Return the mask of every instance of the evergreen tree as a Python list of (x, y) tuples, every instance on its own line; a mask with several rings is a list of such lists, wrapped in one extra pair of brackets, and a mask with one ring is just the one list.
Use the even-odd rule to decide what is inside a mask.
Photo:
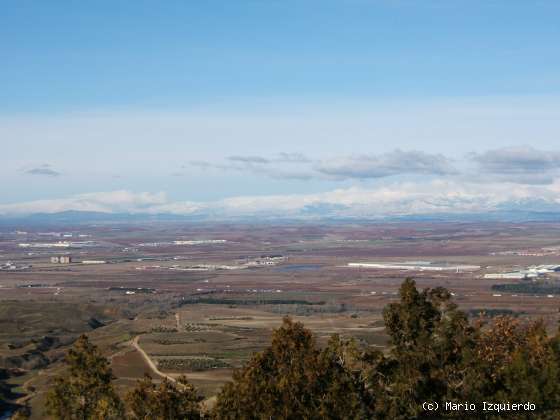
[(11, 420), (26, 420), (30, 418), (26, 411), (20, 410), (19, 410), (15, 412), (15, 413), (11, 418)]
[(0, 409), (3, 409), (6, 403), (7, 397), (9, 393), (9, 388), (5, 381), (8, 377), (8, 372), (6, 369), (0, 368)]
[(0, 378), (0, 409), (3, 409), (5, 404), (5, 396), (4, 398), (5, 390), (5, 385), (3, 382), (1, 376)]
[(535, 404), (537, 408), (536, 412), (531, 414), (531, 418), (538, 419), (560, 418), (560, 366), (555, 350), (556, 337), (550, 340), (542, 320), (525, 324), (508, 317), (499, 317), (490, 325), (482, 327), (477, 339), (476, 356), (468, 365), (468, 374), (465, 383), (464, 392), (465, 398), (497, 402), (510, 401), (529, 401)]
[[(508, 317), (497, 317), (487, 324), (481, 321), (471, 324), (464, 313), (458, 310), (447, 290), (440, 288), (418, 291), (414, 282), (408, 278), (401, 286), (399, 302), (388, 305), (384, 312), (385, 324), (391, 340), (391, 347), (388, 353), (366, 351), (362, 357), (366, 365), (364, 373), (377, 418), (400, 419), (430, 417), (432, 413), (425, 412), (422, 407), (422, 401), (523, 402), (529, 401), (537, 405), (537, 412), (509, 414), (492, 418), (519, 418), (552, 419), (560, 418), (560, 337), (548, 338), (546, 329), (542, 321), (524, 323)], [(461, 413), (439, 413), (439, 417), (461, 417)], [(485, 413), (469, 414), (470, 418), (487, 418)]]
[(429, 289), (419, 292), (413, 279), (406, 279), (400, 287), (400, 301), (387, 306), (384, 311), (385, 325), (390, 338), (391, 349), (387, 356), (379, 353), (366, 355), (371, 365), (367, 375), (369, 388), (372, 393), (377, 416), (383, 418), (415, 418), (423, 415), (422, 401), (440, 401), (460, 397), (464, 373), (461, 367), (467, 349), (473, 346), (473, 331), (465, 314), (458, 310), (452, 302), (450, 293), (443, 288)]
[(349, 345), (335, 336), (324, 351), (319, 350), (310, 331), (304, 328), (302, 324), (292, 322), (289, 318), (285, 318), (282, 326), (273, 333), (271, 345), (263, 351), (255, 355), (242, 370), (236, 371), (233, 376), (233, 382), (226, 384), (218, 396), (214, 414), (216, 419), (361, 419), (369, 417), (363, 394), (354, 374), (348, 368)]
[(131, 417), (140, 420), (193, 420), (201, 418), (200, 404), (201, 398), (193, 387), (184, 376), (178, 379), (176, 384), (166, 378), (158, 385), (154, 384), (150, 376), (146, 375), (142, 380), (138, 382), (137, 387), (128, 394), (126, 398)]
[(330, 339), (325, 349), (320, 352), (317, 362), (319, 384), (316, 393), (323, 396), (319, 406), (319, 418), (330, 419), (366, 418), (373, 414), (369, 407), (372, 405), (361, 377), (361, 367), (359, 363), (359, 355), (353, 341), (345, 341), (335, 334)]
[(104, 419), (124, 419), (124, 412), (123, 405), (116, 393), (111, 383), (113, 377), (108, 360), (101, 355), (97, 347), (90, 343), (86, 335), (81, 335), (67, 354), (66, 359), (68, 366), (68, 371), (56, 378), (47, 396), (46, 406), (48, 415), (56, 419), (71, 420)]

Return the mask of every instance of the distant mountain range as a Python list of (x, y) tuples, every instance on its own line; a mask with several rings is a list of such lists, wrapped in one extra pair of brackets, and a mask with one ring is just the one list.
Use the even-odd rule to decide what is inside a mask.
[(135, 223), (155, 221), (163, 222), (168, 221), (192, 221), (201, 220), (201, 217), (166, 214), (130, 213), (112, 213), (70, 210), (61, 212), (51, 213), (38, 213), (21, 216), (12, 215), (8, 216), (0, 216), (0, 224), (12, 224), (16, 223), (29, 224), (80, 224), (103, 223)]
[(240, 215), (234, 216), (201, 213), (185, 215), (181, 215), (161, 213), (157, 214), (145, 213), (112, 213), (81, 211), (68, 211), (53, 213), (39, 213), (22, 216), (0, 216), (0, 224), (7, 225), (42, 225), (47, 224), (58, 225), (67, 224), (71, 225), (82, 224), (114, 224), (166, 222), (182, 222), (186, 223), (205, 222), (244, 222), (251, 223), (260, 222), (264, 223), (269, 222), (349, 222), (366, 221), (389, 222), (522, 222), (560, 222), (560, 210), (555, 209), (543, 210), (522, 207), (502, 208), (492, 211), (480, 212), (408, 214), (380, 216), (370, 216), (337, 214), (341, 209), (337, 205), (335, 209), (328, 205), (304, 208), (300, 213), (283, 216), (272, 214), (268, 215), (262, 214), (257, 217)]
[(124, 190), (81, 194), (64, 198), (57, 198), (16, 203), (0, 204), (0, 223), (60, 223), (65, 224), (88, 223), (165, 222), (227, 222), (244, 221), (248, 222), (291, 221), (356, 221), (360, 220), (381, 221), (416, 221), (420, 220), (445, 221), (560, 221), (560, 185), (531, 185), (479, 184), (435, 181), (431, 183), (413, 183), (365, 188), (353, 187), (317, 193), (243, 196), (234, 196), (212, 201), (176, 201), (168, 199), (164, 193), (134, 192)]

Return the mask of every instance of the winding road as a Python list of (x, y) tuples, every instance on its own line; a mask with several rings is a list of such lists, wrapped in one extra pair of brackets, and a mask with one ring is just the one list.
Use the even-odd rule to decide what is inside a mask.
[(151, 359), (145, 351), (141, 348), (139, 344), (139, 340), (140, 336), (138, 334), (132, 341), (132, 345), (141, 355), (154, 373), (163, 378), (166, 378), (172, 382), (176, 382), (176, 379), (171, 376), (164, 373), (160, 371), (155, 363)]

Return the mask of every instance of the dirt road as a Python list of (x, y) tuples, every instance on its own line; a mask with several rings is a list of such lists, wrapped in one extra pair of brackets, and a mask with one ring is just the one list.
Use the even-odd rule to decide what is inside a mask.
[(132, 345), (141, 355), (154, 373), (163, 378), (166, 378), (175, 383), (176, 379), (160, 371), (156, 365), (151, 359), (145, 351), (141, 348), (139, 344), (139, 340), (140, 336), (136, 336), (132, 341)]

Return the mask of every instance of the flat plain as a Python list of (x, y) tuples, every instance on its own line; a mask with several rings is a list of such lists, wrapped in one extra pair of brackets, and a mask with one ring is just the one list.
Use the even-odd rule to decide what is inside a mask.
[[(41, 407), (50, 379), (61, 370), (64, 353), (80, 333), (87, 333), (111, 361), (119, 391), (124, 393), (147, 372), (156, 379), (185, 375), (209, 401), (231, 377), (232, 372), (268, 344), (273, 329), (279, 326), (284, 315), (306, 324), (322, 345), (333, 332), (355, 340), (359, 346), (384, 348), (388, 345), (383, 324), (383, 307), (398, 299), (398, 288), (405, 277), (413, 277), (420, 288), (443, 286), (453, 293), (453, 300), (473, 317), (506, 314), (523, 318), (543, 318), (551, 329), (557, 326), (560, 301), (560, 276), (554, 269), (525, 278), (487, 278), (489, 273), (519, 272), (543, 265), (560, 265), (560, 225), (552, 223), (363, 223), (205, 224), (160, 222), (143, 224), (88, 224), (45, 226), (1, 226), (0, 233), (0, 366), (9, 376), (13, 401), (30, 405), (33, 418), (41, 418)], [(408, 264), (425, 267), (420, 269), (349, 267), (348, 263)], [(71, 256), (70, 264), (53, 263), (52, 257)], [(480, 266), (475, 270), (448, 269), (465, 265)], [(437, 271), (428, 267), (448, 267)]]

